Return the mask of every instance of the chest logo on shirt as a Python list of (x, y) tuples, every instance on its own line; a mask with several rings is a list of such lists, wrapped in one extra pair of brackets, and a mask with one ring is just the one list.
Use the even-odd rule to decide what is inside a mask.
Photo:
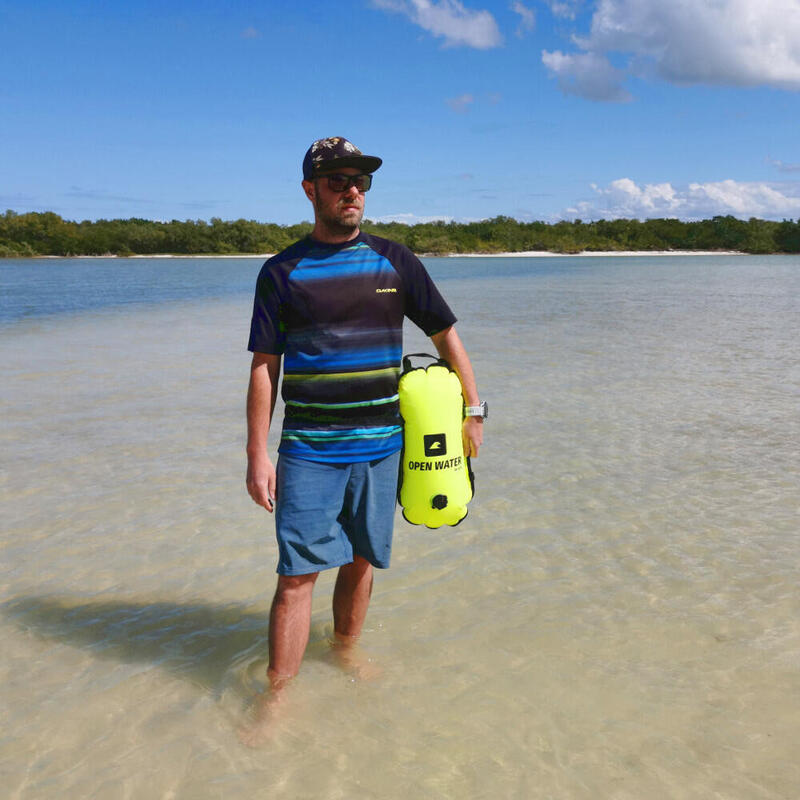
[(377, 288), (375, 293), (397, 293), (397, 289), (395, 288)]

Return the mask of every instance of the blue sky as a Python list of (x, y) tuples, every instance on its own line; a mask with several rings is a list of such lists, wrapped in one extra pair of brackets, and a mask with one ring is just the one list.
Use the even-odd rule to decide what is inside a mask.
[(302, 156), (314, 138), (341, 134), (384, 161), (367, 199), (367, 217), (380, 220), (483, 219), (502, 214), (525, 220), (673, 217), (691, 220), (720, 214), (777, 219), (800, 217), (800, 0), (464, 0), (349, 0), (299, 3), (193, 0), (94, 2), (0, 1), (0, 209), (57, 212), (66, 218), (249, 219), (291, 224), (313, 216), (299, 185)]

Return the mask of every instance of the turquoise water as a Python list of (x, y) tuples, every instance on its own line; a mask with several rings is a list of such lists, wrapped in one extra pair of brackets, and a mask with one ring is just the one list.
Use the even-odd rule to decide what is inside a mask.
[[(231, 285), (208, 290), (184, 261), (143, 263), (143, 276), (163, 272), (180, 290), (176, 297), (129, 293), (126, 301), (54, 308), (8, 319), (0, 331), (3, 555), (0, 570), (5, 784), (11, 797), (559, 798), (791, 798), (800, 782), (795, 752), (800, 726), (792, 701), (800, 692), (800, 594), (797, 589), (800, 399), (800, 258), (718, 256), (647, 258), (439, 259), (426, 262), (455, 310), (491, 412), (469, 517), (456, 528), (436, 532), (407, 525), (398, 514), (392, 569), (378, 574), (362, 646), (372, 679), (341, 669), (329, 651), (331, 575), (317, 583), (310, 650), (269, 740), (257, 751), (242, 746), (236, 733), (264, 679), (267, 617), (277, 559), (270, 518), (251, 503), (244, 489), (244, 402), (251, 287), (261, 260), (208, 261), (212, 285), (233, 269)], [(51, 262), (59, 284), (82, 286), (67, 262)], [(425, 349), (424, 337), (410, 329), (405, 351)]]
[(84, 258), (40, 259), (0, 259), (0, 326), (27, 318), (195, 299), (218, 299), (252, 293), (255, 277), (264, 258)]
[[(255, 279), (264, 260), (260, 257), (212, 258), (76, 258), (0, 259), (0, 325), (7, 325), (24, 319), (97, 310), (202, 299), (221, 299), (239, 296), (252, 296)], [(505, 277), (579, 272), (590, 267), (575, 259), (546, 258), (542, 259), (462, 259), (428, 259), (429, 263), (440, 279), (489, 277), (498, 271)]]

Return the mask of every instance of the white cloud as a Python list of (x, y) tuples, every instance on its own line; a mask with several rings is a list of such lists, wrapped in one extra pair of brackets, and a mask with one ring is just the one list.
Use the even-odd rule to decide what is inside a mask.
[(372, 0), (372, 5), (382, 10), (403, 14), (416, 24), (433, 35), (444, 39), (445, 46), (464, 46), (480, 49), (488, 49), (499, 46), (502, 42), (502, 37), (496, 22), (491, 13), (485, 10), (469, 10), (458, 0), (440, 0), (436, 2), (429, 0)]
[(542, 61), (552, 76), (556, 77), (560, 88), (564, 93), (577, 95), (588, 99), (609, 102), (628, 102), (632, 97), (623, 87), (624, 73), (614, 67), (605, 56), (593, 52), (565, 54), (560, 51), (551, 52), (543, 51)]
[(241, 32), (241, 37), (245, 39), (256, 39), (261, 38), (261, 33), (254, 26), (249, 26)]
[(466, 113), (469, 107), (474, 101), (474, 96), (470, 94), (463, 94), (458, 97), (448, 99), (445, 101), (452, 110), (458, 113)]
[(575, 19), (577, 6), (578, 6), (581, 0), (567, 0), (567, 2), (560, 2), (557, 0), (548, 0), (547, 4), (549, 5), (551, 11), (554, 16), (569, 19)]
[(520, 19), (516, 32), (517, 36), (521, 37), (526, 33), (534, 30), (535, 26), (535, 15), (534, 11), (526, 6), (519, 0), (514, 0), (511, 6), (512, 10), (519, 15)]
[[(572, 56), (593, 55), (597, 57), (613, 52), (622, 54), (628, 58), (627, 74), (643, 77), (654, 76), (678, 84), (700, 84), (748, 87), (764, 85), (787, 90), (800, 90), (800, 2), (792, 0), (598, 0), (588, 37), (572, 37), (582, 52)], [(618, 85), (618, 78), (610, 76), (609, 91)], [(595, 86), (589, 97), (598, 99)]]
[(692, 183), (680, 190), (669, 183), (639, 185), (629, 178), (612, 181), (607, 187), (591, 186), (596, 196), (591, 200), (581, 202), (563, 212), (562, 217), (569, 219), (579, 218), (592, 219), (675, 217), (686, 220), (709, 218), (718, 215), (731, 215), (742, 218), (755, 217), (769, 219), (793, 218), (800, 215), (800, 183), (739, 182), (732, 180), (704, 183)]

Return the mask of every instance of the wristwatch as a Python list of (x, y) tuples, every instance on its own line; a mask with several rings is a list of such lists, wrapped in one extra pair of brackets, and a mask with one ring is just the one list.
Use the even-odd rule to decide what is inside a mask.
[(485, 400), (478, 405), (474, 406), (465, 406), (465, 417), (479, 417), (485, 419), (488, 417), (488, 405)]

